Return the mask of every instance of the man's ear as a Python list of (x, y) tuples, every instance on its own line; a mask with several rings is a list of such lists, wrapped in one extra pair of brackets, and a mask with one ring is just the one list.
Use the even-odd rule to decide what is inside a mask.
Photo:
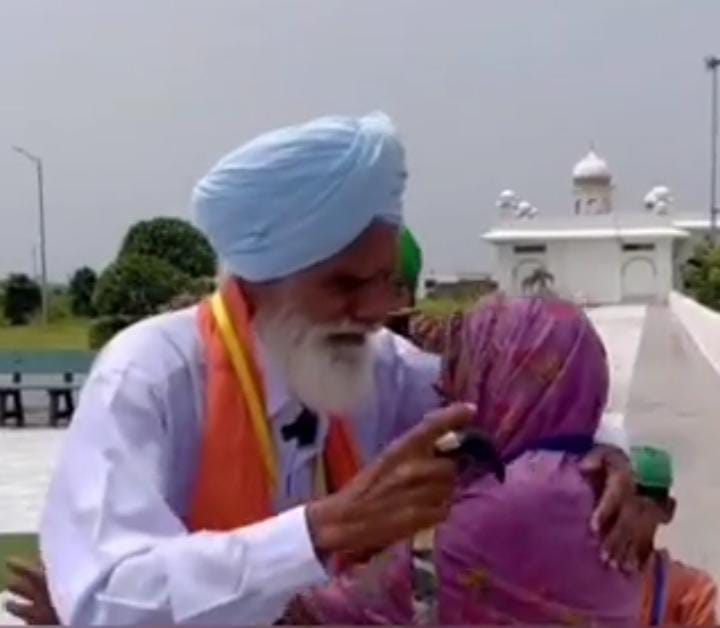
[(662, 511), (663, 515), (661, 521), (664, 525), (668, 525), (673, 519), (675, 515), (677, 504), (676, 500), (672, 497), (668, 497), (662, 507)]

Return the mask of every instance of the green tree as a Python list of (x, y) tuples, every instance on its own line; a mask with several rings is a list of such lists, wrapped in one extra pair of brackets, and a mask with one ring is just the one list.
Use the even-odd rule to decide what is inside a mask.
[(101, 317), (93, 320), (88, 333), (88, 345), (91, 350), (99, 350), (119, 332), (125, 328), (137, 322), (139, 318), (130, 316), (118, 315)]
[(23, 325), (28, 323), (36, 312), (40, 309), (42, 302), (42, 294), (39, 285), (25, 274), (11, 274), (5, 284), (4, 305), (4, 316), (11, 325)]
[(212, 249), (206, 238), (189, 223), (177, 218), (162, 217), (136, 223), (128, 232), (122, 244), (119, 256), (136, 255), (153, 256), (165, 261), (190, 277), (199, 277), (214, 276), (216, 268), (216, 260)]
[(524, 294), (529, 295), (544, 296), (551, 293), (551, 288), (554, 283), (554, 275), (541, 266), (533, 270), (534, 271), (522, 281), (522, 289)]
[(692, 297), (707, 307), (720, 311), (720, 247), (714, 246), (708, 243), (703, 243), (697, 247), (693, 255), (686, 263), (683, 268), (683, 275), (685, 290)]
[(99, 278), (93, 300), (94, 307), (100, 316), (113, 316), (118, 315), (139, 318), (154, 314), (175, 296), (186, 290), (190, 282), (190, 278), (162, 259), (156, 257), (133, 254), (121, 257), (107, 268)]
[(92, 301), (98, 278), (94, 270), (88, 267), (81, 267), (72, 275), (69, 285), (70, 305), (73, 314), (77, 316), (93, 316), (95, 313)]

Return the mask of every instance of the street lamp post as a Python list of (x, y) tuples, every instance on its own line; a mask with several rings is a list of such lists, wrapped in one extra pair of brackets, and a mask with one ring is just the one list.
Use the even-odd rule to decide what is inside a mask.
[(719, 209), (717, 203), (717, 185), (718, 175), (717, 171), (718, 131), (718, 69), (720, 66), (720, 57), (711, 55), (705, 58), (705, 66), (711, 75), (711, 125), (710, 138), (711, 142), (710, 177), (710, 232), (712, 244), (716, 243), (717, 237), (717, 217)]
[(45, 213), (44, 204), (44, 189), (43, 166), (41, 158), (36, 156), (19, 146), (14, 146), (13, 150), (28, 159), (35, 165), (37, 178), (38, 209), (39, 213), (40, 255), (40, 262), (42, 294), (42, 317), (44, 325), (48, 323), (49, 315), (49, 300), (47, 270), (46, 245)]

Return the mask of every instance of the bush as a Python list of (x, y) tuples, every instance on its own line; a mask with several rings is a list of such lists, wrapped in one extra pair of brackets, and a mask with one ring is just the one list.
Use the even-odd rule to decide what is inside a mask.
[(119, 256), (134, 255), (153, 256), (161, 259), (192, 278), (214, 276), (216, 269), (216, 262), (214, 253), (206, 238), (189, 223), (177, 218), (163, 217), (137, 223), (128, 232), (122, 244)]
[(49, 308), (48, 317), (50, 322), (57, 322), (65, 320), (72, 316), (71, 299), (70, 295), (64, 291), (56, 289), (52, 291), (49, 302)]
[(217, 286), (214, 278), (201, 278), (191, 280), (186, 290), (179, 294), (174, 296), (168, 303), (164, 304), (160, 310), (161, 313), (171, 312), (191, 307), (197, 304), (202, 300), (214, 292)]
[(156, 257), (137, 255), (128, 255), (120, 258), (105, 270), (98, 281), (93, 300), (94, 307), (100, 316), (113, 316), (120, 315), (136, 318), (140, 318), (156, 313), (160, 307), (185, 290), (190, 283), (190, 279), (167, 262)]
[(11, 274), (5, 284), (3, 310), (4, 316), (11, 325), (23, 325), (28, 323), (36, 312), (40, 309), (42, 302), (42, 294), (39, 285), (25, 274)]
[(159, 313), (168, 313), (192, 307), (200, 302), (201, 298), (189, 292), (184, 292), (174, 297), (160, 308)]
[(426, 298), (421, 300), (418, 304), (418, 310), (423, 314), (432, 318), (449, 316), (458, 311), (464, 312), (472, 308), (478, 302), (478, 298), (463, 297), (465, 298)]
[(118, 333), (125, 328), (135, 323), (138, 319), (132, 317), (120, 315), (108, 316), (99, 318), (93, 321), (88, 333), (88, 342), (90, 349), (95, 351), (99, 350)]
[(700, 303), (720, 312), (720, 248), (706, 243), (697, 247), (694, 254), (687, 262), (683, 268), (683, 275), (686, 292)]
[(95, 314), (92, 301), (93, 295), (97, 282), (97, 276), (94, 270), (88, 267), (81, 267), (72, 276), (69, 284), (70, 304), (72, 313), (77, 316), (89, 317)]
[(213, 293), (217, 287), (217, 280), (213, 277), (202, 277), (192, 279), (187, 289), (187, 293), (194, 296), (199, 300)]

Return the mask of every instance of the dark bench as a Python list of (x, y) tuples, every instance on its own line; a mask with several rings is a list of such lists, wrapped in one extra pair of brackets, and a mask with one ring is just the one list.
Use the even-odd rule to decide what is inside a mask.
[[(13, 419), (18, 427), (25, 425), (25, 410), (23, 402), (23, 392), (42, 391), (47, 393), (49, 402), (49, 424), (56, 427), (61, 420), (70, 420), (74, 411), (74, 395), (81, 385), (76, 376), (87, 374), (94, 358), (94, 354), (82, 351), (0, 351), (0, 426), (4, 425), (9, 419)], [(46, 378), (43, 383), (30, 383), (25, 380), (25, 375)]]

